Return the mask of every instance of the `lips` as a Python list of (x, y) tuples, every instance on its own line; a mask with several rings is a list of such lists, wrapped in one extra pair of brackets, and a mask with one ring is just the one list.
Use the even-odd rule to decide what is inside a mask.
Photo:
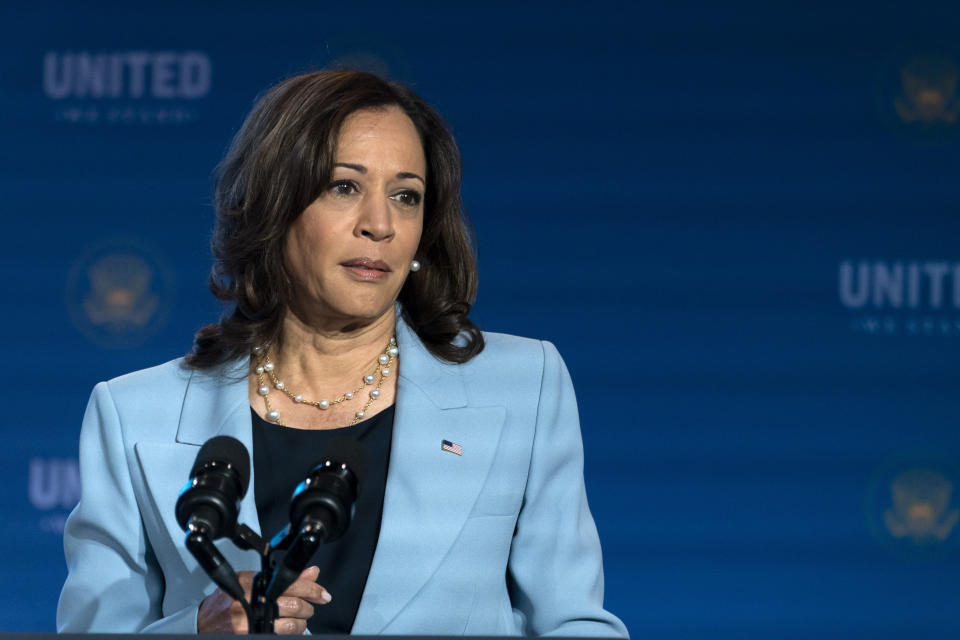
[(357, 281), (370, 283), (383, 282), (389, 281), (390, 268), (385, 262), (367, 257), (360, 257), (344, 261), (339, 263), (348, 275)]
[(376, 260), (366, 257), (361, 257), (348, 260), (340, 263), (344, 267), (363, 270), (384, 272), (385, 273), (392, 271), (387, 264), (380, 260)]

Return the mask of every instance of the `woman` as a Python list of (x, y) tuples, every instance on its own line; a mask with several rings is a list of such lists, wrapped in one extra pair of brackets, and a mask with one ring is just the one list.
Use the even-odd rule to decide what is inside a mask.
[[(277, 632), (328, 632), (382, 634), (626, 636), (622, 622), (603, 609), (600, 547), (584, 491), (580, 434), (573, 389), (561, 359), (550, 343), (480, 332), (467, 316), (477, 287), (474, 261), (459, 195), (460, 163), (455, 143), (439, 117), (409, 89), (365, 73), (338, 70), (294, 77), (273, 88), (256, 104), (220, 167), (211, 289), (232, 308), (218, 323), (201, 329), (187, 358), (96, 385), (84, 421), (79, 452), (84, 493), (66, 527), (65, 546), (70, 572), (57, 610), (60, 631), (245, 632), (242, 609), (214, 587), (184, 547), (173, 507), (200, 445), (215, 435), (232, 435), (253, 452), (252, 488), (241, 501), (239, 521), (270, 537), (283, 525), (290, 494), (330, 435), (347, 433), (364, 444), (371, 458), (354, 521), (343, 540), (320, 549), (312, 565), (281, 597)], [(258, 557), (221, 540), (218, 545), (248, 588)]]

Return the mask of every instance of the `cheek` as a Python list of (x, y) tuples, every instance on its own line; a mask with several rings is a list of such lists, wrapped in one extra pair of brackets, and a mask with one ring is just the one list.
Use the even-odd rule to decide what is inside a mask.
[(331, 245), (331, 239), (321, 229), (316, 226), (297, 224), (290, 229), (285, 248), (285, 260), (293, 276), (300, 280), (319, 275), (319, 270), (328, 252), (326, 249)]
[(407, 246), (408, 251), (412, 254), (416, 252), (419, 247), (420, 242), (422, 238), (423, 226), (423, 221), (422, 216), (415, 221), (412, 221), (408, 232), (405, 237), (409, 238), (409, 243)]

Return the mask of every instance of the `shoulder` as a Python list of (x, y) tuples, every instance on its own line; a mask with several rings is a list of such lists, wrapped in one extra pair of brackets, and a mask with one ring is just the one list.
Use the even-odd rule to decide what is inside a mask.
[(182, 397), (193, 375), (193, 371), (184, 365), (182, 357), (159, 365), (128, 373), (98, 384), (94, 391), (108, 394), (117, 407), (139, 406), (159, 404), (167, 404), (176, 397)]
[(127, 373), (109, 380), (105, 383), (113, 394), (134, 394), (141, 393), (149, 389), (161, 389), (173, 386), (186, 386), (193, 371), (184, 364), (184, 358), (178, 358), (155, 366)]
[(495, 393), (513, 398), (524, 397), (535, 400), (545, 394), (550, 395), (555, 391), (549, 379), (551, 371), (559, 370), (566, 371), (558, 351), (551, 342), (506, 334), (484, 332), (485, 347), (482, 352), (466, 363), (457, 366), (466, 382), (472, 387), (486, 388)]
[(466, 367), (496, 370), (501, 376), (514, 372), (522, 374), (541, 373), (544, 367), (563, 361), (554, 345), (547, 341), (494, 332), (483, 332), (485, 347), (479, 354), (465, 364)]
[(186, 365), (185, 359), (181, 357), (169, 361), (162, 364), (128, 373), (109, 380), (100, 384), (107, 387), (114, 398), (141, 400), (149, 398), (168, 399), (170, 395), (182, 395), (189, 385), (194, 384), (215, 385), (231, 381), (242, 369), (241, 378), (246, 375), (246, 362), (232, 362), (207, 370), (193, 369)]
[(114, 415), (123, 426), (123, 430), (145, 434), (153, 431), (161, 432), (179, 423), (188, 389), (210, 388), (201, 391), (200, 396), (214, 398), (217, 392), (227, 381), (233, 364), (208, 371), (200, 371), (187, 367), (181, 357), (162, 364), (125, 374), (96, 385), (91, 396), (91, 405), (96, 405), (101, 414)]
[(97, 384), (92, 391), (84, 422), (85, 427), (101, 429), (110, 424), (117, 424), (121, 431), (149, 429), (152, 425), (158, 429), (162, 423), (178, 419), (183, 397), (191, 377), (191, 371), (183, 366), (182, 359), (175, 359), (160, 365), (128, 373)]
[(491, 352), (498, 353), (504, 351), (513, 351), (519, 353), (534, 353), (541, 350), (543, 341), (536, 339), (518, 336), (509, 334), (483, 331), (482, 333), (485, 343), (485, 348), (481, 355)]

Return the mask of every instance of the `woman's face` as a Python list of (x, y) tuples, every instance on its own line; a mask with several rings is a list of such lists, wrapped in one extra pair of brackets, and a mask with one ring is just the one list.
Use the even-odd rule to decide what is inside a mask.
[(378, 318), (391, 308), (407, 276), (421, 237), (426, 174), (426, 161), (418, 133), (409, 117), (397, 107), (356, 111), (345, 119), (339, 134), (332, 179), (319, 198), (307, 207), (288, 231), (285, 248), (287, 266), (294, 280), (293, 311), (307, 321), (312, 319), (360, 320)]

